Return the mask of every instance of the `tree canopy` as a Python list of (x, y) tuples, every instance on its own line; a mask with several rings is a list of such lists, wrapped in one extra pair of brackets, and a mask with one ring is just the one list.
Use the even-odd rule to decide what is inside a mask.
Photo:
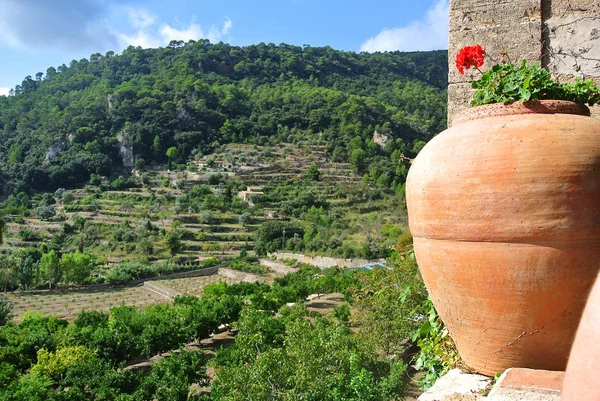
[[(393, 52), (371, 54), (337, 51), (329, 47), (302, 47), (287, 45), (262, 44), (240, 47), (200, 40), (156, 49), (129, 47), (120, 55), (95, 53), (88, 59), (75, 60), (26, 79), (12, 90), (13, 96), (0, 97), (0, 183), (3, 191), (13, 193), (73, 187), (88, 181), (93, 174), (108, 175), (116, 173), (123, 164), (133, 167), (126, 155), (156, 163), (166, 161), (168, 149), (177, 147), (179, 160), (184, 160), (196, 152), (206, 153), (217, 146), (232, 142), (263, 143), (287, 141), (292, 138), (313, 137), (326, 140), (330, 153), (347, 162), (350, 157), (357, 169), (361, 169), (361, 154), (347, 144), (354, 138), (369, 142), (375, 131), (404, 143), (409, 152), (418, 141), (426, 141), (446, 127), (447, 55), (446, 51), (405, 53)], [(373, 153), (366, 148), (366, 156)]]

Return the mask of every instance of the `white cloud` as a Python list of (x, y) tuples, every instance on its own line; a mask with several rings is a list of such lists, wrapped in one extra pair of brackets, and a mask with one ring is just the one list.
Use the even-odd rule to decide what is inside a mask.
[(226, 20), (224, 24), (222, 29), (222, 33), (223, 35), (227, 34), (231, 30), (233, 25), (231, 19), (228, 17), (226, 17)]
[(138, 9), (131, 7), (127, 7), (128, 16), (129, 20), (132, 26), (137, 29), (143, 29), (148, 27), (152, 25), (156, 22), (156, 16), (152, 15), (148, 10), (144, 9)]
[(121, 33), (117, 33), (121, 47), (124, 48), (130, 45), (135, 46), (139, 46), (143, 48), (156, 48), (161, 46), (161, 41), (151, 33), (143, 30), (140, 30), (132, 35)]
[(167, 44), (173, 40), (181, 40), (186, 41), (191, 39), (196, 40), (204, 37), (205, 36), (201, 26), (199, 24), (191, 23), (189, 26), (179, 29), (174, 28), (167, 24), (163, 24), (160, 28), (158, 32), (160, 36), (159, 40)]
[(382, 51), (391, 51), (398, 50), (402, 51), (431, 50), (448, 49), (449, 11), (448, 0), (440, 0), (428, 10), (423, 19), (414, 21), (405, 26), (391, 29), (385, 28), (377, 35), (369, 39), (362, 44), (360, 50), (369, 52)]
[[(177, 21), (171, 24), (159, 22), (159, 17), (143, 7), (134, 7), (123, 5), (121, 0), (31, 0), (0, 0), (0, 44), (23, 50), (47, 50), (71, 52), (76, 51), (103, 52), (107, 50), (120, 51), (130, 45), (151, 48), (168, 45), (171, 40), (208, 39), (212, 42), (226, 41), (232, 28), (232, 21), (227, 16), (221, 26), (215, 25), (204, 27), (196, 23), (193, 17), (187, 25)], [(125, 24), (115, 25), (118, 21)]]
[(130, 22), (132, 27), (138, 29), (132, 34), (128, 34), (121, 32), (117, 32), (116, 34), (122, 47), (126, 47), (130, 45), (137, 46), (144, 48), (154, 48), (167, 45), (173, 40), (180, 40), (184, 41), (204, 39), (208, 39), (213, 43), (225, 40), (233, 25), (230, 18), (226, 17), (225, 21), (220, 28), (213, 24), (207, 31), (200, 25), (193, 21), (187, 25), (179, 23), (180, 28), (164, 23), (155, 30), (156, 18), (147, 11), (143, 9), (135, 9), (131, 8), (129, 11)]
[(0, 87), (0, 96), (8, 96), (9, 94), (10, 88), (4, 87)]
[(43, 0), (0, 0), (0, 44), (20, 49), (36, 50), (49, 48), (67, 51), (77, 51), (110, 47), (116, 44), (116, 38), (111, 34), (106, 21), (106, 8), (103, 2), (96, 0), (55, 0), (51, 1)]

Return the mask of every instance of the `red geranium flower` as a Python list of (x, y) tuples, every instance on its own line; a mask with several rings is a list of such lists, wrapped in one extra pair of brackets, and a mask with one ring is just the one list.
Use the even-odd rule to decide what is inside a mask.
[(460, 50), (456, 57), (456, 66), (460, 74), (464, 74), (464, 68), (469, 69), (472, 65), (478, 68), (482, 66), (484, 62), (484, 57), (486, 54), (485, 50), (479, 45), (474, 46), (467, 46)]

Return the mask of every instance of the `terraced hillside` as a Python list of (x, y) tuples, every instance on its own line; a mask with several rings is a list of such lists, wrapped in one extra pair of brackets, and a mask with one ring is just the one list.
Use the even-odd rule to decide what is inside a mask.
[[(60, 245), (63, 251), (84, 251), (96, 254), (102, 263), (159, 261), (169, 259), (192, 261), (210, 256), (234, 256), (243, 250), (253, 252), (257, 230), (266, 223), (274, 226), (278, 222), (289, 225), (288, 232), (275, 233), (276, 238), (267, 238), (269, 251), (282, 246), (290, 250), (330, 254), (347, 257), (360, 256), (381, 256), (402, 232), (406, 222), (403, 215), (392, 211), (402, 200), (382, 187), (362, 182), (366, 180), (353, 172), (350, 164), (333, 162), (327, 154), (324, 146), (283, 144), (271, 147), (252, 146), (235, 144), (222, 148), (217, 153), (200, 157), (186, 166), (178, 165), (172, 172), (155, 165), (135, 172), (129, 180), (118, 178), (111, 181), (95, 176), (85, 188), (58, 191), (49, 201), (47, 195), (33, 197), (30, 213), (8, 215), (2, 250), (8, 253), (19, 248)], [(249, 187), (257, 187), (258, 195), (243, 199), (237, 195)], [(55, 214), (50, 216), (34, 216), (42, 202)], [(179, 240), (174, 244), (168, 244), (170, 232)]]

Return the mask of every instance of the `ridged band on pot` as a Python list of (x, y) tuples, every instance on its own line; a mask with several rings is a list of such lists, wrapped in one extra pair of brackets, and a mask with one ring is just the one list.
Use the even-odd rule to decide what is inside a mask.
[(460, 354), (468, 366), (489, 376), (513, 366), (564, 371), (574, 335), (587, 295), (600, 266), (600, 121), (586, 116), (590, 111), (570, 102), (543, 101), (538, 103), (482, 106), (465, 111), (472, 117), (457, 117), (459, 122), (436, 137), (425, 146), (411, 166), (406, 187), (410, 229), (414, 239), (416, 257), (433, 302), (455, 341)]

